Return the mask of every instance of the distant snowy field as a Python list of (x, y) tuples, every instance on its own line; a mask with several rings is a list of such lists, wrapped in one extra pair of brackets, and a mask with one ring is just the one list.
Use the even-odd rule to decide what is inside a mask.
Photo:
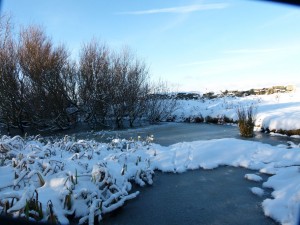
[(269, 95), (256, 95), (244, 97), (226, 97), (203, 101), (201, 100), (180, 100), (177, 110), (174, 113), (178, 122), (183, 118), (203, 116), (204, 118), (207, 116), (216, 117), (214, 118), (226, 116), (237, 121), (236, 110), (237, 106), (254, 106), (256, 110), (256, 127), (272, 130), (293, 130), (300, 129), (300, 91), (298, 87), (296, 92), (288, 93), (281, 93)]
[(31, 218), (38, 218), (44, 221), (55, 220), (63, 224), (69, 224), (68, 215), (74, 215), (82, 223), (87, 222), (93, 225), (95, 216), (100, 221), (104, 214), (110, 212), (123, 205), (125, 201), (129, 200), (137, 196), (139, 192), (132, 192), (131, 181), (140, 185), (152, 184), (152, 175), (155, 170), (178, 173), (201, 168), (206, 169), (212, 169), (225, 165), (253, 169), (253, 174), (245, 174), (245, 179), (259, 181), (260, 177), (255, 174), (255, 170), (272, 175), (261, 187), (257, 187), (258, 183), (249, 190), (257, 195), (264, 196), (263, 187), (273, 188), (272, 199), (266, 199), (261, 203), (264, 213), (282, 224), (289, 225), (297, 224), (299, 215), (300, 199), (300, 146), (294, 145), (289, 149), (282, 145), (278, 146), (273, 146), (256, 142), (233, 139), (225, 139), (189, 142), (179, 143), (166, 147), (151, 143), (151, 139), (136, 142), (117, 139), (108, 144), (82, 140), (75, 141), (68, 137), (64, 139), (51, 143), (41, 139), (24, 140), (17, 136), (13, 138), (3, 136), (0, 140), (0, 178), (0, 212), (5, 211), (16, 216), (21, 216)]

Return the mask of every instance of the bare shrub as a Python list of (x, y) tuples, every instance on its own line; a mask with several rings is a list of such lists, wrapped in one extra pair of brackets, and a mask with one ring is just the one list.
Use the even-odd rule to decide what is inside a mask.
[(78, 88), (79, 100), (82, 110), (85, 114), (84, 121), (89, 123), (93, 127), (98, 123), (105, 124), (105, 117), (107, 116), (109, 108), (109, 102), (111, 99), (110, 90), (113, 84), (111, 74), (110, 49), (104, 44), (100, 44), (97, 40), (93, 40), (88, 43), (83, 45), (80, 55), (78, 72), (79, 78)]
[(90, 43), (84, 45), (81, 52), (79, 67), (79, 92), (80, 102), (85, 113), (85, 121), (90, 123), (93, 127), (98, 124), (109, 125), (112, 120), (116, 127), (121, 128), (125, 119), (129, 120), (129, 125), (132, 127), (137, 118), (141, 118), (145, 114), (147, 97), (149, 92), (148, 69), (145, 63), (132, 53), (127, 47), (118, 52), (113, 52), (107, 45), (103, 44), (93, 39)]
[(193, 118), (193, 122), (196, 123), (203, 123), (204, 121), (204, 119), (202, 115), (198, 116), (197, 116)]
[(230, 118), (225, 115), (224, 114), (223, 121), (224, 119), (224, 123), (234, 123), (235, 121), (231, 118)]
[(39, 130), (52, 129), (50, 130), (62, 129), (66, 129), (70, 127), (70, 119), (67, 110), (68, 107), (76, 104), (68, 94), (74, 91), (70, 90), (71, 86), (74, 90), (74, 81), (70, 81), (74, 78), (73, 70), (71, 70), (69, 59), (69, 54), (64, 46), (54, 47), (52, 41), (44, 32), (42, 28), (34, 26), (29, 26), (21, 31), (20, 36), (19, 57), (20, 68), (25, 81), (26, 103), (26, 110), (30, 115), (33, 126)]
[(219, 118), (208, 116), (205, 117), (205, 122), (207, 123), (218, 124), (219, 122)]
[(130, 56), (129, 60), (131, 61), (127, 76), (126, 83), (126, 87), (124, 91), (124, 96), (126, 96), (126, 108), (129, 120), (130, 127), (133, 127), (134, 123), (137, 119), (142, 117), (145, 113), (147, 109), (147, 97), (149, 93), (149, 82), (148, 69), (144, 61), (140, 60), (136, 58), (131, 58)]
[(119, 52), (113, 54), (112, 61), (112, 72), (113, 82), (114, 88), (111, 89), (111, 96), (113, 97), (111, 101), (111, 111), (112, 115), (111, 117), (115, 119), (115, 124), (118, 128), (123, 127), (123, 122), (125, 118), (128, 118), (129, 124), (132, 127), (135, 120), (139, 117), (141, 118), (145, 112), (146, 106), (146, 99), (149, 91), (148, 70), (145, 63), (134, 55), (128, 48), (124, 48)]
[(176, 96), (171, 94), (166, 84), (162, 82), (150, 85), (149, 72), (146, 63), (134, 54), (128, 48), (124, 48), (119, 51), (113, 51), (106, 45), (95, 40), (83, 45), (78, 64), (71, 60), (68, 51), (64, 45), (56, 46), (42, 28), (37, 26), (30, 26), (22, 28), (18, 36), (13, 36), (11, 21), (0, 16), (0, 123), (7, 127), (8, 134), (11, 127), (18, 128), (23, 132), (26, 126), (42, 131), (49, 130), (64, 130), (72, 127), (78, 120), (78, 112), (83, 112), (80, 117), (94, 127), (98, 124), (110, 126), (114, 124), (118, 128), (122, 127), (125, 120), (132, 128), (137, 120), (143, 121), (146, 117), (150, 122), (160, 122), (172, 117), (172, 113), (176, 107)]
[(254, 131), (253, 131), (255, 123), (255, 117), (254, 110), (253, 106), (250, 106), (246, 108), (244, 107), (239, 107), (237, 108), (238, 124), (241, 136), (244, 137), (253, 137), (254, 135)]
[(176, 95), (172, 95), (170, 90), (165, 82), (161, 81), (156, 82), (158, 83), (153, 83), (151, 86), (147, 101), (147, 111), (146, 115), (149, 122), (152, 123), (156, 123), (165, 120), (170, 117), (171, 117), (173, 112), (176, 110), (178, 101), (177, 102)]
[(24, 110), (24, 88), (23, 77), (19, 76), (19, 72), (16, 42), (13, 37), (12, 33), (13, 28), (9, 17), (5, 15), (0, 17), (0, 120), (1, 124), (6, 126), (8, 134), (10, 131), (10, 127), (18, 128), (24, 133), (24, 126), (26, 123), (26, 114)]
[(300, 135), (300, 129), (288, 130), (278, 129), (280, 130), (276, 130), (270, 131), (268, 128), (269, 132), (273, 132), (289, 136), (296, 135)]

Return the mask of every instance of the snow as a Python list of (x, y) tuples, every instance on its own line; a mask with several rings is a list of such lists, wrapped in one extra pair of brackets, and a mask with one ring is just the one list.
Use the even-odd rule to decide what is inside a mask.
[[(273, 188), (272, 198), (262, 199), (262, 207), (265, 215), (270, 217), (282, 224), (289, 225), (298, 224), (300, 205), (300, 146), (290, 141), (285, 145), (272, 146), (260, 143), (230, 138), (224, 139), (178, 143), (167, 147), (152, 143), (155, 138), (151, 137), (145, 141), (139, 140), (133, 141), (114, 139), (109, 143), (101, 143), (83, 140), (76, 141), (67, 136), (63, 139), (52, 143), (40, 137), (25, 140), (18, 136), (12, 137), (2, 136), (0, 140), (0, 214), (6, 211), (14, 216), (28, 217), (32, 221), (38, 214), (39, 209), (31, 208), (26, 216), (26, 208), (27, 202), (40, 202), (43, 214), (40, 221), (47, 221), (52, 215), (60, 224), (69, 224), (68, 215), (74, 214), (80, 223), (86, 223), (93, 224), (95, 218), (100, 221), (103, 215), (121, 207), (127, 201), (138, 196), (139, 192), (132, 192), (132, 182), (142, 186), (153, 184), (152, 177), (156, 169), (165, 172), (180, 173), (197, 169), (212, 169), (222, 166), (244, 167), (255, 171), (250, 174), (245, 174), (245, 179), (261, 183), (262, 179), (257, 173), (264, 173), (272, 175), (261, 187), (250, 187), (252, 193), (261, 197), (265, 197), (263, 188)], [(272, 136), (279, 136), (278, 131), (283, 130), (295, 130), (300, 129), (300, 91), (291, 93), (250, 96), (240, 98), (234, 97), (226, 97), (209, 100), (189, 100), (179, 101), (179, 106), (174, 113), (177, 121), (183, 121), (187, 118), (204, 117), (209, 116), (217, 118), (227, 117), (237, 121), (236, 110), (238, 106), (254, 106), (256, 113), (256, 130), (269, 129)], [(292, 135), (291, 138), (300, 138), (300, 135)], [(8, 200), (9, 208), (5, 208)]]
[(264, 195), (264, 190), (258, 187), (252, 187), (251, 189), (252, 193), (261, 197)]
[(259, 176), (255, 174), (247, 174), (246, 173), (245, 178), (249, 180), (258, 182), (262, 181), (262, 177)]
[[(273, 146), (256, 142), (234, 139), (233, 138), (179, 143), (166, 147), (151, 143), (140, 141), (115, 140), (107, 144), (83, 140), (75, 141), (68, 138), (52, 143), (36, 139), (24, 140), (19, 137), (10, 138), (5, 136), (0, 139), (0, 144), (5, 144), (7, 150), (3, 164), (0, 168), (0, 176), (3, 180), (0, 189), (0, 213), (4, 209), (3, 204), (7, 199), (11, 204), (14, 197), (15, 201), (8, 212), (22, 211), (26, 206), (26, 202), (36, 198), (35, 192), (39, 193), (37, 201), (41, 203), (44, 217), (41, 221), (46, 221), (49, 216), (49, 204), (53, 204), (53, 213), (61, 224), (69, 223), (67, 216), (74, 213), (81, 223), (88, 222), (93, 225), (95, 215), (98, 220), (102, 219), (103, 214), (110, 212), (122, 206), (125, 202), (137, 196), (139, 192), (131, 192), (131, 181), (142, 186), (153, 184), (152, 177), (155, 170), (178, 173), (196, 169), (213, 169), (219, 166), (230, 166), (247, 168), (264, 173), (273, 174), (262, 186), (266, 188), (273, 188), (272, 199), (264, 199), (262, 203), (264, 214), (283, 224), (297, 224), (298, 212), (300, 205), (300, 146), (290, 144), (288, 149), (282, 146)], [(246, 180), (261, 181), (260, 177), (254, 173), (245, 175)], [(256, 194), (263, 197), (263, 189), (254, 186), (251, 191)], [(72, 199), (69, 206), (69, 202), (68, 198)]]
[(254, 106), (256, 113), (256, 123), (257, 129), (269, 129), (270, 131), (289, 130), (295, 130), (300, 129), (300, 91), (298, 87), (297, 91), (289, 93), (279, 93), (268, 95), (254, 95), (243, 97), (224, 97), (212, 99), (200, 100), (179, 100), (177, 109), (173, 114), (176, 118), (177, 121), (184, 121), (185, 118), (206, 117), (208, 116), (216, 118), (220, 118), (224, 116), (237, 121), (236, 110), (238, 106)]

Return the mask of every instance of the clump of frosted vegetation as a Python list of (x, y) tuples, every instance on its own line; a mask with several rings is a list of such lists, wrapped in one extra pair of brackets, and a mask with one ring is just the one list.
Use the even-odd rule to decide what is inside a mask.
[(1, 162), (0, 169), (1, 180), (0, 185), (0, 214), (28, 219), (28, 220), (43, 221), (58, 224), (68, 224), (70, 219), (76, 219), (80, 224), (85, 223), (94, 224), (94, 219), (101, 220), (103, 215), (121, 207), (126, 201), (136, 197), (140, 193), (131, 191), (133, 183), (143, 186), (147, 184), (152, 184), (153, 171), (150, 166), (150, 158), (143, 153), (151, 148), (152, 136), (145, 140), (131, 141), (115, 139), (110, 143), (99, 143), (92, 141), (80, 140), (76, 141), (67, 136), (63, 139), (53, 142), (38, 137), (25, 140), (19, 136), (12, 138), (4, 136), (0, 139), (0, 158)]
[(238, 124), (239, 129), (242, 137), (252, 137), (254, 136), (254, 132), (255, 118), (254, 108), (252, 105), (248, 107), (241, 106), (237, 108)]

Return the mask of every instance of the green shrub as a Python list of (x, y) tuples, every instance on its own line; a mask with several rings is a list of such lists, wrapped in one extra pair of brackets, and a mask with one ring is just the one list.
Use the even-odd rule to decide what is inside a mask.
[(239, 130), (242, 137), (253, 137), (254, 135), (254, 131), (253, 131), (255, 123), (255, 118), (253, 106), (251, 106), (247, 108), (244, 107), (240, 107), (237, 109), (238, 123)]

